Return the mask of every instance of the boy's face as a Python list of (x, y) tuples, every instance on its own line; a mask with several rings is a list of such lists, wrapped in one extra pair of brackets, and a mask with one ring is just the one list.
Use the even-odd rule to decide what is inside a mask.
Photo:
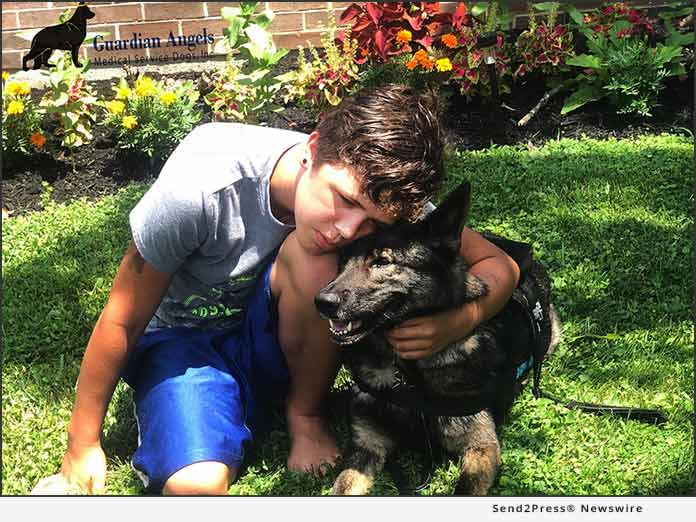
[(323, 164), (313, 167), (300, 178), (295, 194), (294, 215), (298, 240), (306, 251), (317, 254), (333, 251), (358, 238), (374, 232), (379, 227), (390, 225), (397, 221), (398, 216), (389, 214), (378, 208), (374, 204), (365, 194), (361, 193), (359, 179), (352, 169), (336, 165)]

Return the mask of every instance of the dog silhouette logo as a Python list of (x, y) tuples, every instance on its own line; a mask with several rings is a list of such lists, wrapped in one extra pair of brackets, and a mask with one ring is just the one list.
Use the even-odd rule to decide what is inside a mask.
[(78, 59), (79, 49), (86, 36), (88, 19), (94, 18), (95, 13), (89, 9), (85, 2), (81, 2), (70, 19), (61, 24), (47, 27), (39, 31), (32, 40), (30, 52), (22, 59), (22, 67), (24, 71), (28, 71), (27, 61), (34, 59), (33, 70), (39, 69), (43, 65), (52, 66), (47, 62), (54, 50), (71, 50), (73, 64), (77, 67), (83, 66)]

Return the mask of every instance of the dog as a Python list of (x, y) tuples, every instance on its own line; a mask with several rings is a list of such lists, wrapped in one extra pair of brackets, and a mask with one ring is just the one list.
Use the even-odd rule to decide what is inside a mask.
[(27, 61), (34, 59), (33, 70), (40, 69), (42, 65), (53, 66), (47, 62), (54, 50), (58, 49), (71, 51), (72, 60), (75, 67), (83, 67), (78, 58), (79, 49), (86, 36), (86, 20), (94, 18), (95, 13), (89, 9), (83, 1), (78, 6), (70, 19), (64, 23), (58, 25), (46, 27), (37, 33), (32, 40), (30, 52), (22, 59), (22, 67), (24, 71), (28, 71)]
[(338, 276), (316, 296), (315, 303), (322, 317), (328, 319), (331, 339), (343, 348), (344, 361), (355, 382), (351, 399), (352, 450), (348, 452), (343, 470), (333, 484), (332, 495), (363, 495), (368, 493), (388, 457), (400, 444), (400, 434), (413, 433), (422, 423), (428, 444), (433, 443), (458, 459), (460, 474), (455, 490), (458, 495), (485, 495), (494, 482), (500, 462), (500, 445), (496, 431), (523, 385), (536, 353), (539, 357), (552, 352), (560, 337), (560, 322), (551, 302), (550, 281), (543, 267), (528, 255), (523, 277), (527, 288), (533, 288), (533, 294), (512, 299), (496, 317), (480, 325), (466, 337), (425, 358), (409, 362), (397, 357), (384, 336), (387, 330), (410, 318), (427, 315), (462, 305), (486, 295), (488, 290), (484, 282), (468, 271), (468, 266), (460, 254), (460, 239), (470, 200), (470, 187), (467, 182), (454, 192), (443, 204), (417, 223), (402, 223), (356, 240), (340, 252)]

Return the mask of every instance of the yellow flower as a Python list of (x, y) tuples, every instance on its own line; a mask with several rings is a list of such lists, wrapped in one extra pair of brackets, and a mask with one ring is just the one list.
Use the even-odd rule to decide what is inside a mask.
[(122, 121), (122, 126), (130, 130), (136, 127), (138, 123), (137, 118), (133, 116), (125, 116)]
[(122, 113), (125, 109), (125, 103), (121, 101), (115, 100), (113, 100), (106, 103), (106, 107), (109, 112), (113, 114), (118, 114)]
[(151, 77), (143, 76), (136, 80), (135, 91), (137, 95), (142, 97), (151, 96), (156, 94), (156, 88), (154, 82)]
[(13, 100), (8, 105), (7, 112), (9, 115), (20, 114), (24, 112), (24, 105), (21, 101)]
[(126, 86), (119, 86), (116, 91), (116, 99), (127, 99), (131, 94), (132, 93), (130, 88)]
[(8, 79), (9, 75), (10, 74), (6, 71), (3, 71), (2, 74), (2, 81), (4, 82)]
[(31, 89), (28, 83), (24, 82), (13, 82), (8, 84), (6, 88), (8, 93), (9, 94), (14, 96), (19, 95), (26, 95), (30, 93)]
[(32, 134), (30, 138), (30, 143), (39, 149), (43, 148), (46, 142), (46, 138), (44, 137), (42, 133), (37, 131)]
[(412, 40), (412, 33), (405, 29), (403, 29), (397, 32), (396, 38), (397, 42), (403, 45), (407, 44), (408, 43)]
[(437, 60), (435, 65), (437, 70), (441, 72), (444, 72), (452, 70), (452, 65), (449, 59), (447, 58), (442, 58)]
[(176, 95), (172, 92), (164, 92), (160, 97), (161, 102), (166, 106), (170, 105), (175, 102), (177, 98)]
[(448, 34), (443, 35), (441, 39), (444, 44), (445, 45), (449, 48), (453, 48), (457, 46), (458, 41), (457, 37), (453, 34), (452, 33), (448, 33)]

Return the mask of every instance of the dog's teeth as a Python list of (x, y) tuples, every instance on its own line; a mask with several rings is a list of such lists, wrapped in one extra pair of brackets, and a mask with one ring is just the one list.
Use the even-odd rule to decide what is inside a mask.
[(346, 330), (348, 331), (346, 332), (351, 332), (352, 330), (352, 321), (350, 321), (347, 326)]
[(335, 324), (333, 321), (334, 320), (329, 319), (329, 324), (331, 329), (335, 330), (336, 329)]

